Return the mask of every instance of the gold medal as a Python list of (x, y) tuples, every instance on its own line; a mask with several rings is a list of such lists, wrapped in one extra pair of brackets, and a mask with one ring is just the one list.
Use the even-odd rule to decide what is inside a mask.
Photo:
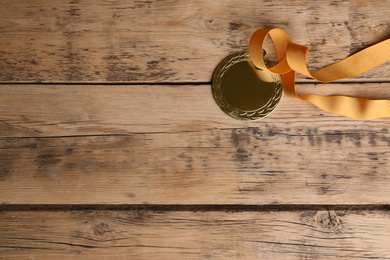
[[(264, 118), (272, 112), (277, 106), (280, 100), (282, 93), (282, 84), (280, 75), (272, 73), (259, 69), (255, 68), (248, 54), (244, 52), (228, 56), (218, 65), (213, 75), (212, 82), (212, 91), (215, 101), (224, 112), (234, 118), (241, 120), (256, 120)], [(273, 66), (268, 60), (264, 58), (267, 67)]]

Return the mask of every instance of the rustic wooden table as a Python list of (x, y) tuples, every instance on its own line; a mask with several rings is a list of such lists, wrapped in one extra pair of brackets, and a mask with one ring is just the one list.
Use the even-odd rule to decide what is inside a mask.
[[(262, 121), (243, 122), (230, 118), (221, 111), (212, 98), (210, 83), (214, 68), (228, 54), (247, 50), (250, 36), (257, 29), (275, 27), (283, 28), (294, 41), (312, 48), (307, 62), (313, 71), (390, 37), (390, 1), (357, 0), (343, 1), (272, 1), (250, 0), (208, 1), (204, 0), (182, 1), (176, 0), (158, 1), (0, 0), (0, 222), (0, 259), (64, 259), (68, 258), (165, 259), (390, 259), (390, 188), (390, 119), (360, 121), (326, 113), (307, 103), (283, 97), (277, 110)], [(356, 78), (325, 85), (301, 76), (297, 78), (299, 93), (342, 94), (361, 97), (390, 99), (390, 61)]]

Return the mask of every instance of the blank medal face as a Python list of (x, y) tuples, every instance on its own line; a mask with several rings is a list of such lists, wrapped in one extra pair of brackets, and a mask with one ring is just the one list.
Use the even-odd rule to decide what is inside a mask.
[[(282, 91), (282, 86), (280, 76), (263, 70), (256, 69), (252, 63), (249, 57), (246, 53), (238, 53), (226, 57), (217, 67), (213, 75), (212, 86), (213, 95), (217, 103), (223, 111), (234, 118), (241, 120), (255, 120), (263, 118), (272, 112), (276, 107), (281, 97)], [(267, 66), (271, 64), (266, 59), (265, 61)]]

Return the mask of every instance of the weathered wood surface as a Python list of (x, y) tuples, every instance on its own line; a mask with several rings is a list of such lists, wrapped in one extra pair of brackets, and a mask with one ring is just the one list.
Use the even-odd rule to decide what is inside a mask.
[[(344, 58), (353, 53), (390, 36), (390, 1), (368, 1), (364, 0), (338, 1), (317, 1), (287, 0), (275, 2), (254, 0), (246, 1), (210, 1), (206, 0), (186, 1), (173, 0), (163, 1), (101, 1), (89, 0), (85, 1), (41, 0), (26, 1), (22, 0), (2, 0), (0, 4), (0, 82), (209, 82), (214, 68), (226, 55), (239, 51), (247, 50), (249, 39), (254, 31), (261, 28), (279, 27), (285, 30), (296, 43), (307, 45), (313, 50), (309, 56), (309, 68), (314, 70)], [(390, 62), (352, 80), (365, 81), (389, 81)], [(300, 75), (299, 81), (308, 81)]]
[(307, 210), (303, 211), (281, 212), (276, 211), (266, 212), (185, 212), (113, 211), (29, 212), (20, 211), (0, 212), (0, 256), (4, 259), (38, 258), (63, 259), (105, 259), (109, 257), (139, 259), (280, 259), (389, 259), (390, 253), (389, 242), (390, 216), (388, 211), (319, 211)]
[[(370, 132), (382, 132), (386, 135), (389, 122), (389, 118), (366, 121), (356, 120), (328, 113), (304, 101), (290, 99), (284, 96), (275, 111), (268, 117), (260, 121), (250, 122), (235, 120), (223, 113), (212, 97), (210, 85), (133, 85), (129, 86), (101, 85), (0, 85), (0, 137), (49, 137), (103, 135), (159, 133), (185, 133), (198, 132), (200, 139), (204, 138), (202, 134), (219, 129), (251, 127), (257, 127), (267, 130), (271, 129), (282, 135), (292, 131), (292, 134), (314, 131), (322, 131), (331, 134), (343, 133), (349, 135), (357, 131)], [(358, 84), (301, 84), (297, 86), (298, 92), (302, 94), (310, 93), (326, 95), (344, 95), (377, 99), (390, 99), (390, 89), (387, 83), (370, 83)], [(385, 137), (378, 141), (386, 142)]]
[[(241, 122), (224, 115), (213, 101), (209, 85), (189, 86), (93, 86), (1, 85), (0, 90), (0, 135), (0, 195), (1, 203), (14, 204), (146, 204), (390, 204), (390, 146), (389, 119), (360, 121), (326, 113), (305, 102), (283, 98), (278, 108), (266, 119), (255, 122)], [(301, 85), (300, 91), (333, 94), (341, 92), (361, 96), (369, 89), (376, 96), (389, 97), (390, 93), (383, 91), (383, 84), (366, 84), (316, 85)]]
[[(247, 49), (249, 38), (256, 29), (276, 27), (284, 29), (295, 42), (312, 48), (307, 62), (312, 71), (330, 64), (390, 36), (390, 1), (271, 1), (261, 0), (237, 1), (176, 0), (156, 1), (2, 0), (0, 6), (0, 188), (0, 259), (99, 259), (349, 259), (389, 259), (390, 212), (377, 204), (390, 204), (390, 119), (360, 121), (326, 113), (304, 102), (283, 98), (275, 112), (259, 122), (240, 122), (225, 115), (213, 101), (209, 84), (214, 68), (228, 54)], [(338, 84), (312, 84), (312, 80), (298, 76), (298, 89), (300, 93), (339, 94), (377, 99), (390, 99), (390, 63), (386, 63), (360, 76)], [(268, 58), (273, 56), (271, 45), (267, 42)], [(31, 82), (81, 84), (26, 84)], [(135, 83), (128, 85), (116, 85), (111, 83)]]

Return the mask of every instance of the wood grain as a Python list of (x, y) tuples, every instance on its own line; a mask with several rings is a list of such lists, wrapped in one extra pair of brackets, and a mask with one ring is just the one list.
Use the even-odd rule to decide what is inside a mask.
[(161, 212), (139, 211), (83, 211), (61, 212), (26, 212), (22, 211), (0, 212), (1, 225), (0, 230), (0, 257), (7, 259), (33, 258), (88, 259), (124, 258), (139, 259), (301, 259), (389, 259), (390, 251), (389, 246), (390, 216), (388, 211), (309, 211), (275, 212)]
[[(390, 134), (388, 129), (389, 119), (361, 121), (328, 114), (306, 103), (284, 98), (276, 111), (267, 118), (257, 122), (241, 122), (224, 115), (214, 102), (208, 85), (186, 86), (78, 86), (2, 85), (0, 99), (1, 134), (0, 145), (0, 198), (2, 203), (17, 204), (201, 204), (389, 204)], [(361, 95), (368, 89), (379, 95), (386, 94), (383, 84), (332, 84), (322, 91), (318, 88), (325, 85), (300, 85), (302, 93), (309, 91), (335, 93), (339, 91)]]
[[(238, 51), (247, 50), (249, 39), (254, 31), (261, 28), (279, 27), (285, 30), (296, 43), (307, 45), (312, 49), (309, 58), (309, 69), (314, 70), (344, 58), (353, 53), (389, 37), (390, 31), (390, 16), (389, 1), (317, 1), (285, 0), (277, 2), (252, 0), (243, 2), (238, 0), (228, 1), (214, 1), (198, 0), (189, 2), (176, 0), (158, 1), (102, 1), (54, 0), (49, 2), (41, 0), (26, 1), (22, 0), (3, 0), (0, 5), (0, 82), (185, 82), (209, 82), (215, 67), (225, 56)], [(352, 80), (355, 81), (389, 81), (390, 62)], [(298, 81), (309, 81), (300, 75)], [(268, 45), (267, 50), (271, 53), (272, 47)]]
[[(271, 130), (285, 134), (289, 131), (295, 135), (309, 134), (314, 131), (332, 134), (339, 132), (348, 134), (358, 131), (380, 133), (387, 133), (389, 119), (383, 119), (368, 121), (355, 120), (327, 113), (306, 102), (290, 99), (284, 96), (277, 109), (268, 117), (260, 121), (252, 122), (247, 122), (235, 120), (224, 114), (213, 99), (210, 85), (105, 85), (0, 85), (0, 137), (48, 137), (125, 134), (162, 133), (193, 132), (206, 133), (218, 129), (256, 127), (266, 130)], [(390, 99), (390, 89), (386, 83), (367, 83), (363, 84), (301, 84), (297, 86), (299, 94), (311, 93), (326, 95), (344, 95), (377, 99)]]
[[(247, 49), (250, 36), (256, 29), (278, 27), (284, 29), (295, 42), (312, 48), (308, 58), (309, 69), (314, 70), (331, 64), (390, 36), (390, 1), (335, 1), (283, 0), (278, 2), (265, 0), (194, 1), (58, 0), (1, 0), (0, 8), (0, 259), (273, 259), (390, 259), (389, 239), (390, 215), (387, 207), (390, 203), (390, 144), (389, 119), (360, 121), (326, 113), (304, 102), (283, 98), (276, 111), (259, 122), (241, 122), (226, 116), (213, 101), (209, 84), (214, 68), (226, 55)], [(388, 62), (358, 77), (336, 84), (313, 84), (312, 80), (299, 76), (298, 93), (337, 94), (376, 99), (390, 99)], [(269, 40), (266, 45), (268, 59), (275, 59)]]

